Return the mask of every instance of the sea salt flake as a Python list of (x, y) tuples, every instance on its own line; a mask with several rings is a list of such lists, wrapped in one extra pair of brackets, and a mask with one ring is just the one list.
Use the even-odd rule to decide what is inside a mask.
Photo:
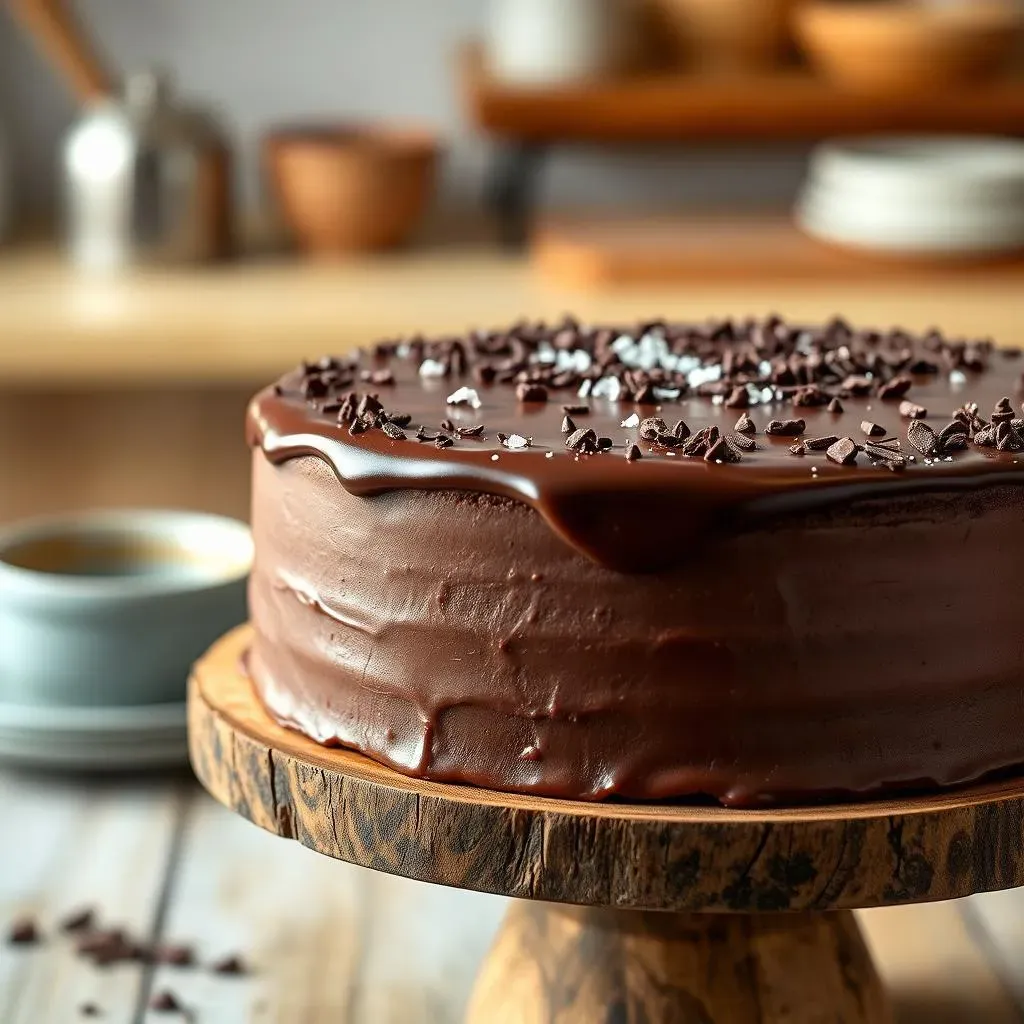
[(519, 450), (527, 448), (531, 446), (531, 440), (518, 434), (512, 433), (504, 442), (506, 448), (513, 450)]
[(442, 362), (427, 358), (421, 364), (419, 370), (419, 375), (424, 378), (434, 378), (445, 376), (446, 367)]
[(949, 384), (954, 387), (959, 387), (963, 385), (967, 382), (967, 377), (961, 370), (952, 370), (949, 375)]
[(446, 401), (448, 405), (467, 405), (475, 409), (479, 409), (481, 405), (479, 395), (475, 389), (467, 387), (461, 387), (447, 397)]
[(638, 426), (640, 422), (640, 418), (638, 414), (634, 412), (633, 414), (626, 419), (622, 421), (620, 425), (625, 428), (633, 428)]

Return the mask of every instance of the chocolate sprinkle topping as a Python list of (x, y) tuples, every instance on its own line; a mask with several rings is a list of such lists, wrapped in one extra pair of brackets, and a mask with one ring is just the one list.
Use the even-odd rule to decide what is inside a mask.
[(29, 918), (23, 918), (14, 922), (9, 929), (7, 939), (8, 944), (12, 946), (29, 946), (38, 944), (42, 938), (35, 921)]
[(66, 934), (73, 934), (91, 929), (95, 921), (95, 911), (91, 908), (82, 908), (66, 916), (60, 923), (60, 930)]
[(901, 417), (912, 419), (919, 419), (927, 416), (927, 409), (920, 405), (910, 401), (901, 401), (899, 408), (899, 413)]
[(150, 1009), (156, 1012), (163, 1013), (181, 1013), (183, 1008), (177, 997), (171, 991), (164, 989), (154, 995), (149, 1004)]
[(567, 447), (578, 453), (592, 453), (597, 451), (598, 441), (596, 433), (593, 429), (588, 428), (577, 430), (568, 437), (565, 442)]
[(765, 430), (766, 434), (774, 436), (798, 436), (804, 432), (806, 425), (804, 420), (800, 419), (791, 419), (787, 420), (771, 420)]
[(826, 452), (827, 458), (834, 462), (844, 465), (851, 465), (856, 462), (858, 451), (858, 445), (851, 438), (847, 437), (841, 439), (831, 446)]
[(836, 435), (827, 435), (819, 437), (805, 439), (803, 443), (806, 449), (810, 451), (825, 451), (837, 442), (840, 438)]
[(921, 420), (913, 420), (908, 428), (907, 433), (907, 440), (916, 450), (926, 455), (931, 454), (935, 448), (936, 436), (931, 427)]
[(751, 452), (757, 450), (757, 445), (753, 438), (740, 433), (733, 433), (726, 436), (730, 443), (737, 449), (743, 452)]
[(720, 437), (710, 448), (704, 456), (705, 461), (712, 463), (737, 463), (741, 461), (741, 453), (730, 445), (725, 437)]

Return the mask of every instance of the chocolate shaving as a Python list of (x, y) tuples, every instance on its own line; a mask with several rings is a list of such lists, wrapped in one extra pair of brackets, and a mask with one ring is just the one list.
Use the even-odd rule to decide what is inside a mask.
[(440, 426), (441, 429), (449, 433), (454, 432), (455, 428), (453, 423), (450, 418), (446, 418), (441, 421)]
[(656, 417), (653, 417), (642, 420), (639, 426), (639, 433), (640, 437), (651, 442), (661, 435), (669, 433), (668, 427), (663, 419)]
[(678, 420), (671, 431), (677, 438), (684, 440), (689, 437), (691, 433), (689, 428), (683, 420)]
[(802, 456), (806, 455), (808, 449), (804, 443), (797, 443), (789, 447), (789, 452), (795, 456)]
[(863, 433), (870, 437), (883, 437), (886, 433), (885, 427), (870, 421), (862, 421), (860, 426)]
[(734, 428), (735, 432), (741, 434), (751, 434), (756, 433), (756, 426), (747, 413), (743, 413), (737, 421)]
[(93, 908), (82, 908), (67, 915), (59, 924), (60, 931), (66, 934), (72, 934), (87, 931), (93, 927), (95, 920), (95, 912)]
[(640, 448), (634, 443), (628, 443), (625, 452), (625, 457), (627, 461), (635, 461), (642, 458), (642, 453)]
[(386, 435), (394, 440), (406, 440), (408, 435), (397, 425), (389, 421), (385, 421), (381, 428)]
[(574, 432), (578, 429), (576, 425), (569, 415), (565, 415), (562, 421), (561, 430), (562, 434), (570, 434)]
[(464, 438), (477, 438), (481, 436), (486, 426), (483, 423), (470, 426), (461, 426), (456, 428), (457, 436)]
[(793, 436), (798, 436), (804, 432), (806, 425), (804, 420), (800, 419), (791, 419), (787, 420), (771, 420), (766, 428), (765, 433), (769, 435), (786, 437)]
[(954, 420), (941, 430), (936, 439), (936, 450), (941, 456), (966, 448), (968, 441), (967, 429), (963, 423), (958, 420)]
[(825, 451), (840, 440), (837, 435), (826, 435), (821, 437), (808, 438), (804, 440), (803, 444), (806, 449), (810, 451)]
[(853, 465), (856, 461), (859, 449), (855, 441), (848, 437), (842, 438), (827, 449), (826, 454), (827, 458), (832, 461), (842, 465)]
[(974, 444), (980, 447), (994, 447), (996, 444), (996, 428), (993, 426), (987, 426), (977, 431), (972, 438)]
[(750, 396), (746, 387), (742, 386), (733, 388), (725, 399), (724, 404), (726, 408), (737, 409), (742, 409), (749, 408), (750, 404)]
[(195, 965), (195, 955), (192, 947), (185, 945), (164, 945), (158, 947), (154, 950), (152, 958), (155, 963), (180, 967), (189, 967)]
[(438, 449), (445, 449), (453, 446), (454, 442), (452, 438), (444, 434), (439, 434), (435, 440), (435, 444)]
[(720, 432), (717, 426), (712, 425), (701, 429), (684, 443), (681, 449), (683, 455), (691, 457), (704, 457), (712, 447), (719, 440)]
[(361, 419), (353, 419), (348, 431), (351, 436), (356, 436), (365, 432), (368, 428), (365, 422)]
[(742, 459), (740, 452), (730, 445), (725, 437), (720, 437), (706, 453), (704, 457), (705, 461), (712, 463), (739, 463)]
[(12, 946), (31, 946), (42, 942), (42, 936), (34, 920), (30, 918), (21, 918), (13, 923), (8, 930), (7, 943)]
[(844, 407), (838, 398), (833, 398), (827, 408), (829, 413), (838, 414), (843, 413)]
[(900, 402), (899, 409), (899, 416), (911, 419), (919, 419), (927, 416), (927, 409), (919, 404), (907, 400)]
[(596, 432), (590, 428), (576, 430), (566, 439), (565, 443), (566, 447), (578, 453), (593, 453), (597, 451), (598, 440)]
[(883, 445), (868, 443), (864, 446), (865, 455), (884, 463), (887, 468), (897, 470), (905, 468), (908, 460), (901, 453)]
[(548, 390), (542, 385), (522, 383), (516, 387), (516, 396), (518, 401), (523, 403), (534, 402), (542, 403), (548, 401)]
[(752, 438), (739, 433), (726, 434), (727, 438), (734, 447), (742, 452), (751, 452), (757, 449), (757, 444)]
[(408, 426), (412, 419), (411, 414), (401, 414), (387, 413), (386, 416), (387, 421), (398, 427), (403, 428)]
[(592, 409), (587, 405), (562, 405), (562, 411), (567, 415), (576, 416), (589, 415)]
[(248, 973), (248, 969), (243, 959), (237, 955), (228, 955), (214, 962), (211, 966), (211, 971), (216, 974), (236, 976), (243, 975)]
[(1004, 420), (996, 425), (996, 446), (999, 451), (1006, 452), (1018, 452), (1024, 449), (1024, 441), (1011, 426), (1009, 422)]
[(1008, 397), (1002, 397), (996, 405), (992, 413), (990, 418), (993, 423), (997, 424), (1011, 421), (1015, 416), (1014, 410), (1011, 402)]
[(934, 450), (936, 439), (935, 431), (922, 420), (913, 420), (909, 426), (907, 432), (907, 440), (916, 450), (925, 455), (931, 454)]
[(164, 1013), (181, 1013), (183, 1009), (182, 1005), (177, 998), (171, 991), (164, 989), (153, 996), (149, 1003), (149, 1008), (155, 1012)]
[(897, 377), (879, 386), (878, 395), (882, 400), (894, 400), (902, 398), (913, 385), (912, 379), (908, 377)]

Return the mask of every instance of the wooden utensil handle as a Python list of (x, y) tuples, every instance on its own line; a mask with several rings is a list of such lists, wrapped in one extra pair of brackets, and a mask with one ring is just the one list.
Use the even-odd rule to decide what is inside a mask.
[(12, 0), (12, 9), (71, 86), (80, 103), (85, 104), (110, 94), (113, 83), (96, 54), (89, 45), (64, 0)]

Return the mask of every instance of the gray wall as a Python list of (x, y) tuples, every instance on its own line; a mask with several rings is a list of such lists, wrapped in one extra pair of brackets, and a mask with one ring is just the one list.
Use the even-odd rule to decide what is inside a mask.
[[(173, 71), (182, 91), (216, 107), (240, 148), (243, 193), (250, 203), (259, 196), (256, 154), (260, 135), (271, 123), (308, 118), (385, 117), (423, 120), (437, 126), (451, 142), (442, 195), (448, 204), (476, 203), (488, 147), (462, 120), (453, 71), (453, 53), (459, 42), (478, 31), (486, 14), (486, 0), (77, 0), (76, 9), (113, 67), (122, 71), (155, 62)], [(776, 202), (789, 200), (800, 180), (804, 154), (799, 150), (696, 151), (682, 149), (560, 153), (550, 164), (542, 186), (545, 205), (615, 205), (637, 207), (683, 203)], [(5, 8), (0, 8), (0, 118), (14, 150), (20, 209), (34, 215), (54, 208), (56, 154), (61, 134), (74, 115), (74, 106), (64, 87)]]

